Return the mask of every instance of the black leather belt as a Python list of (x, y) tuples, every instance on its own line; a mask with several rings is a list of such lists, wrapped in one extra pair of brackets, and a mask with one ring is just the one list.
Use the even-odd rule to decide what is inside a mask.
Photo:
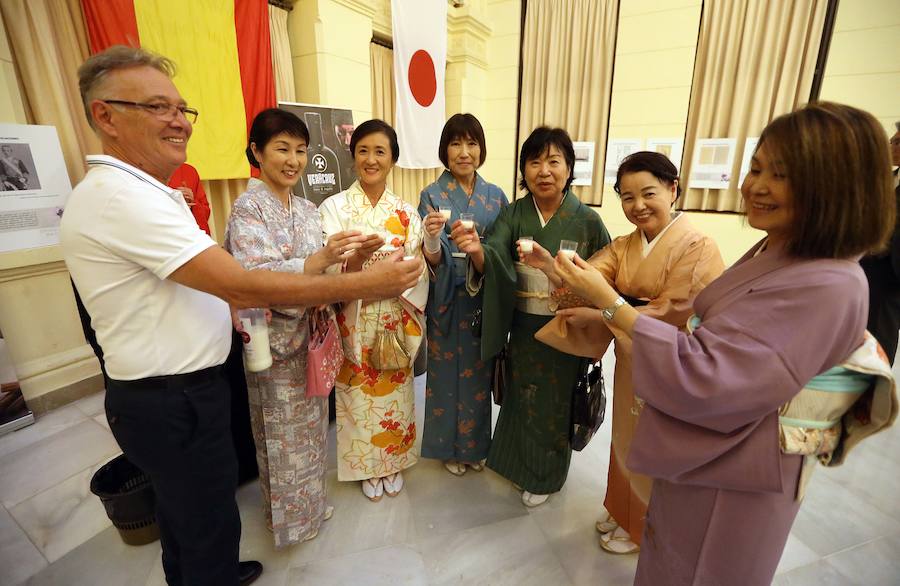
[(196, 384), (214, 378), (223, 374), (224, 370), (224, 362), (223, 364), (214, 366), (188, 373), (172, 375), (154, 376), (141, 379), (129, 380), (122, 380), (110, 379), (117, 387), (137, 390), (158, 390), (162, 388), (175, 387), (181, 387)]

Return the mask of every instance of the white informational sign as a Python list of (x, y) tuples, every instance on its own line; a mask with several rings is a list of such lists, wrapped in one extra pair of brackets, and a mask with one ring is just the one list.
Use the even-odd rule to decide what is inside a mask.
[(647, 143), (646, 150), (663, 154), (671, 161), (679, 172), (683, 150), (683, 138), (648, 138)]
[(604, 181), (608, 184), (614, 184), (619, 166), (625, 157), (641, 150), (643, 143), (642, 139), (610, 139), (608, 143), (605, 164)]
[(65, 204), (71, 191), (71, 187), (55, 126), (0, 124), (0, 253), (59, 244), (59, 225)]
[(573, 185), (590, 186), (593, 181), (593, 174), (595, 151), (595, 142), (588, 142), (577, 141), (573, 143), (575, 154), (574, 176)]
[(717, 138), (715, 139), (699, 139), (695, 146), (689, 181), (689, 188), (728, 189), (730, 183), (733, 164), (735, 155), (736, 139), (732, 138)]
[(751, 160), (756, 148), (759, 138), (760, 137), (750, 137), (745, 140), (739, 179), (738, 188), (743, 183), (744, 179), (749, 172)]

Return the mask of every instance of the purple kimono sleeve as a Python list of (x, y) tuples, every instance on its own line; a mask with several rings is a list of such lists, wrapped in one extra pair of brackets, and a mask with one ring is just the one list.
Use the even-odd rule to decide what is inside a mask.
[(866, 317), (865, 293), (855, 275), (830, 273), (802, 284), (785, 280), (771, 282), (734, 299), (719, 312), (712, 311), (691, 336), (670, 325), (641, 315), (635, 324), (633, 339), (633, 377), (635, 394), (647, 402), (639, 420), (628, 461), (630, 470), (666, 480), (733, 489), (777, 491), (781, 489), (777, 419), (777, 408), (794, 396), (809, 379), (839, 362), (861, 343)]

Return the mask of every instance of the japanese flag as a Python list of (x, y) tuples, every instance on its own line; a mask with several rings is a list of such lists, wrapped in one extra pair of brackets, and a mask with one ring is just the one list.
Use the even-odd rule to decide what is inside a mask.
[(447, 40), (447, 0), (392, 0), (392, 10), (395, 94), (396, 98), (396, 127), (400, 149), (399, 166), (405, 168), (431, 168), (443, 166), (438, 156), (439, 141), (445, 120), (445, 75)]

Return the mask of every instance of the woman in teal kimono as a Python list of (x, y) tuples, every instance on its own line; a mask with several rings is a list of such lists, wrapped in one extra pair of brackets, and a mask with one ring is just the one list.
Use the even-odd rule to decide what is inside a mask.
[[(465, 288), (466, 257), (449, 237), (449, 228), (463, 212), (473, 214), (478, 233), (489, 229), (500, 211), (509, 204), (501, 188), (485, 181), (476, 171), (485, 161), (486, 149), (483, 128), (472, 114), (454, 114), (445, 125), (439, 145), (439, 157), (447, 169), (437, 180), (422, 191), (418, 210), (425, 224), (425, 254), (432, 276), (427, 308), (428, 342), (428, 361), (425, 415), (422, 448), (422, 457), (441, 459), (448, 471), (456, 475), (463, 475), (468, 468), (481, 471), (490, 446), (491, 426), (491, 361), (482, 360), (480, 339), (474, 336), (470, 327), (475, 311), (481, 308), (481, 295), (470, 296)], [(445, 219), (440, 210), (450, 210), (450, 217)]]
[(569, 440), (572, 390), (579, 373), (580, 358), (557, 351), (535, 340), (534, 333), (553, 318), (553, 313), (548, 307), (550, 284), (544, 274), (518, 261), (517, 242), (526, 235), (555, 254), (562, 240), (578, 241), (578, 254), (585, 259), (610, 242), (610, 237), (599, 215), (580, 202), (571, 190), (575, 157), (571, 140), (564, 129), (541, 127), (533, 131), (522, 147), (519, 159), (519, 169), (523, 179), (519, 185), (529, 192), (501, 212), (482, 244), (476, 231), (468, 229), (459, 221), (454, 223), (450, 237), (469, 258), (467, 286), (472, 296), (483, 290), (482, 359), (488, 362), (507, 344), (507, 370), (510, 375), (486, 464), (523, 490), (523, 503), (530, 507), (542, 504), (565, 483), (571, 455)]

